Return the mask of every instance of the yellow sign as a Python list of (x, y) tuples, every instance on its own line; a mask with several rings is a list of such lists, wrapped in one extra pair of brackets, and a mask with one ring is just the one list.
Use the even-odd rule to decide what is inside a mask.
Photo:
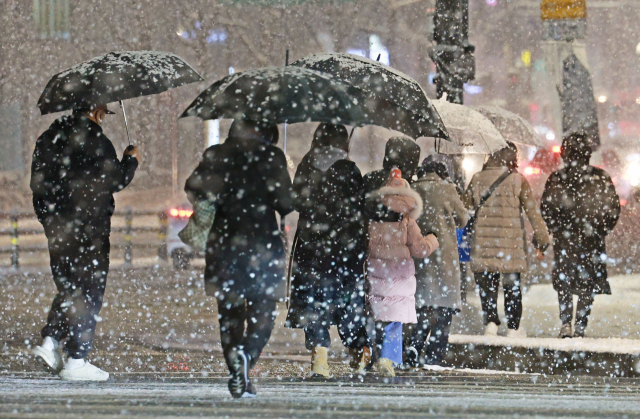
[(586, 0), (541, 0), (541, 15), (543, 20), (581, 19), (586, 19)]
[(523, 50), (521, 53), (521, 60), (527, 68), (528, 67), (531, 65), (532, 58), (532, 54), (530, 50)]

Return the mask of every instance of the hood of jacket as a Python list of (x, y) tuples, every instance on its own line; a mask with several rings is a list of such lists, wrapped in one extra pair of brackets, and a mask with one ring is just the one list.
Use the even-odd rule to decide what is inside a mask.
[(385, 147), (385, 156), (383, 162), (383, 168), (390, 171), (393, 167), (397, 167), (401, 170), (403, 178), (410, 179), (415, 173), (419, 164), (420, 152), (420, 148), (415, 141), (407, 138), (400, 138), (396, 137), (389, 140)]
[(323, 147), (313, 153), (310, 161), (312, 165), (319, 170), (324, 172), (328, 170), (334, 163), (340, 160), (346, 160), (348, 155), (346, 151), (335, 147), (327, 146), (328, 147)]
[(400, 187), (384, 186), (372, 194), (372, 198), (381, 202), (390, 210), (401, 214), (405, 214), (415, 220), (421, 216), (423, 208), (423, 203), (419, 194), (411, 189), (406, 187)]

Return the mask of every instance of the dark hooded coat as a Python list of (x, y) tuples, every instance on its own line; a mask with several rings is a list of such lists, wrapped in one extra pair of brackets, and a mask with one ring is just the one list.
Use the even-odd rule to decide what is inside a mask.
[(419, 164), (420, 150), (419, 146), (412, 140), (405, 138), (394, 137), (389, 140), (385, 147), (385, 156), (383, 162), (383, 169), (371, 172), (365, 175), (364, 180), (365, 201), (364, 212), (366, 219), (376, 221), (382, 221), (395, 222), (401, 220), (401, 215), (388, 210), (382, 203), (377, 200), (369, 198), (369, 195), (381, 188), (386, 180), (388, 180), (391, 169), (395, 167), (400, 168), (403, 178), (411, 184), (413, 175), (415, 174)]
[(585, 293), (610, 294), (611, 290), (607, 278), (605, 237), (615, 228), (620, 212), (619, 198), (612, 181), (608, 174), (603, 170), (584, 163), (553, 172), (547, 181), (541, 202), (541, 212), (548, 229), (553, 235), (554, 260), (553, 281), (556, 291), (563, 289), (561, 282), (570, 282), (572, 292), (576, 294)]
[(104, 133), (99, 125), (83, 115), (73, 114), (59, 118), (37, 139), (33, 155), (30, 186), (33, 193), (33, 205), (38, 218), (43, 225), (53, 218), (95, 223), (105, 222), (105, 229), (109, 229), (109, 220), (115, 209), (113, 194), (125, 188), (132, 180), (138, 165), (137, 159), (132, 156), (125, 156), (119, 161), (114, 146)]
[(366, 236), (362, 215), (363, 195), (363, 181), (361, 173), (354, 162), (348, 160), (346, 151), (329, 146), (310, 151), (299, 165), (294, 179), (295, 207), (299, 214), (293, 262), (290, 306), (286, 323), (293, 328), (305, 327), (310, 320), (322, 320), (336, 325), (345, 308), (352, 305), (361, 310), (364, 305), (364, 266), (366, 247)]
[(285, 251), (276, 217), (276, 211), (283, 217), (293, 210), (291, 182), (287, 169), (285, 155), (281, 149), (257, 139), (228, 138), (223, 144), (212, 146), (205, 151), (202, 161), (187, 180), (185, 188), (190, 200), (211, 199), (216, 200), (216, 214), (209, 236), (206, 251), (205, 285), (207, 293), (219, 298), (228, 295), (232, 298), (263, 298), (278, 300), (284, 296), (285, 276)]

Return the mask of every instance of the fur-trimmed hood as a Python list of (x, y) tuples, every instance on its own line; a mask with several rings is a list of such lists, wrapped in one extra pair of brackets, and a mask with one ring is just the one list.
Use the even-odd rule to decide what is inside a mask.
[(415, 220), (421, 216), (423, 209), (423, 203), (419, 194), (411, 189), (407, 186), (396, 187), (392, 186), (385, 186), (377, 190), (371, 194), (371, 198), (383, 203), (386, 207), (392, 211), (403, 214), (407, 214), (411, 218)]

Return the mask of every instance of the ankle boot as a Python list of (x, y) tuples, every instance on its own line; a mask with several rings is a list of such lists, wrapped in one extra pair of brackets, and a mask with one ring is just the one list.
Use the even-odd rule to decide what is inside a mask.
[(321, 376), (327, 378), (330, 376), (330, 372), (328, 362), (328, 352), (327, 348), (323, 347), (316, 347), (312, 350), (311, 359), (311, 370), (313, 376)]
[(395, 377), (395, 371), (393, 366), (393, 362), (389, 359), (385, 358), (380, 358), (378, 361), (376, 367), (377, 365), (378, 374), (383, 377)]
[(363, 375), (367, 372), (364, 370), (368, 367), (371, 362), (371, 350), (367, 347), (356, 349), (349, 349), (350, 357), (350, 366), (354, 374), (358, 374)]

